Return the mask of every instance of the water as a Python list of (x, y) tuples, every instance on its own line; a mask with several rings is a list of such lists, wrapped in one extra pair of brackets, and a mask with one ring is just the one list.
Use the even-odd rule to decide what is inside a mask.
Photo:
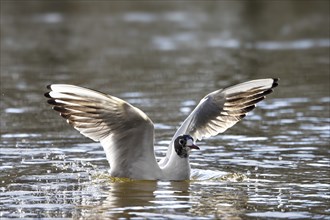
[[(103, 3), (75, 2), (65, 3), (17, 2), (1, 1), (1, 124), (0, 167), (0, 217), (33, 218), (80, 218), (97, 219), (112, 218), (233, 219), (327, 219), (330, 215), (329, 170), (330, 102), (329, 79), (329, 5), (328, 1), (244, 2), (199, 2), (189, 3), (175, 2)], [(46, 85), (52, 83), (70, 83), (97, 89), (122, 98), (142, 109), (156, 124), (156, 153), (158, 158), (164, 156), (169, 142), (176, 129), (203, 96), (214, 90), (248, 80), (266, 77), (281, 77), (280, 86), (247, 117), (224, 134), (198, 143), (202, 150), (192, 152), (191, 161), (194, 175), (192, 181), (133, 181), (112, 178), (107, 175), (108, 165), (100, 145), (84, 137), (65, 123), (45, 102)]]

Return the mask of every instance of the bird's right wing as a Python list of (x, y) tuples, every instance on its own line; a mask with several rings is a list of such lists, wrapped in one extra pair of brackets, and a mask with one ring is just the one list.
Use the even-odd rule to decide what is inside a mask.
[(72, 85), (62, 84), (54, 84), (47, 87), (50, 91), (44, 95), (49, 98), (48, 103), (52, 105), (54, 110), (60, 112), (60, 115), (66, 119), (68, 123), (85, 136), (90, 138), (96, 141), (100, 141), (104, 149), (111, 168), (111, 175), (116, 176), (129, 177), (138, 179), (149, 177), (142, 176), (144, 171), (149, 169), (154, 170), (159, 169), (154, 154), (154, 129), (152, 121), (141, 110), (118, 98), (93, 90)]

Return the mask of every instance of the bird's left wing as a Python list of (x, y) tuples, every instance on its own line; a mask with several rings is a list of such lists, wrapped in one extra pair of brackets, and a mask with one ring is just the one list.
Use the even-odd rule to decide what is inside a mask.
[(199, 104), (189, 116), (185, 122), (181, 126), (185, 133), (189, 134), (196, 139), (200, 140), (206, 138), (222, 133), (245, 117), (247, 113), (253, 110), (258, 102), (262, 101), (267, 95), (273, 92), (272, 89), (278, 85), (278, 79), (261, 79), (259, 80), (254, 80), (250, 81), (212, 92), (202, 99)]
[(268, 78), (270, 79), (265, 79), (253, 80), (215, 91), (207, 95), (203, 98), (192, 112), (181, 125), (173, 137), (165, 158), (160, 162), (160, 166), (164, 166), (167, 162), (173, 150), (173, 142), (176, 138), (178, 136), (182, 134), (190, 134), (195, 140), (199, 140), (213, 136), (223, 132), (234, 125), (239, 121), (246, 116), (247, 113), (254, 109), (257, 103), (265, 99), (266, 95), (272, 93), (272, 89), (278, 85), (278, 79)]

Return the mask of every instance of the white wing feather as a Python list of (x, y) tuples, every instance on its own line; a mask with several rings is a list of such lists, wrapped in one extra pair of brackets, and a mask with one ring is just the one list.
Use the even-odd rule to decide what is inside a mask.
[(273, 88), (277, 86), (278, 79), (271, 79), (262, 79), (250, 81), (215, 91), (209, 94), (202, 99), (197, 106), (181, 125), (173, 137), (167, 152), (166, 157), (161, 160), (160, 165), (162, 167), (167, 163), (173, 150), (173, 143), (177, 136), (184, 134), (190, 134), (195, 140), (199, 140), (213, 136), (222, 133), (246, 116), (247, 113), (255, 108), (256, 104), (265, 98), (265, 96), (271, 93)]
[(61, 116), (68, 120), (66, 121), (85, 136), (90, 138), (96, 141), (100, 141), (104, 149), (111, 168), (111, 176), (124, 176), (136, 179), (156, 179), (160, 177), (161, 173), (154, 154), (154, 129), (152, 121), (141, 110), (118, 98), (92, 90), (76, 86), (63, 84), (55, 84), (47, 87), (52, 90), (44, 95), (49, 98), (48, 103), (54, 105), (53, 109), (59, 112)]

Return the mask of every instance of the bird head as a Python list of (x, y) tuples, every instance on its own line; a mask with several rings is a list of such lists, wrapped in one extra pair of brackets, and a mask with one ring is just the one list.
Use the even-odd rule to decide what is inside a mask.
[(191, 150), (192, 149), (197, 149), (199, 150), (200, 148), (194, 144), (194, 139), (189, 135), (181, 135), (177, 137), (174, 142), (174, 147), (176, 152), (178, 156), (182, 158), (186, 158), (188, 157)]

